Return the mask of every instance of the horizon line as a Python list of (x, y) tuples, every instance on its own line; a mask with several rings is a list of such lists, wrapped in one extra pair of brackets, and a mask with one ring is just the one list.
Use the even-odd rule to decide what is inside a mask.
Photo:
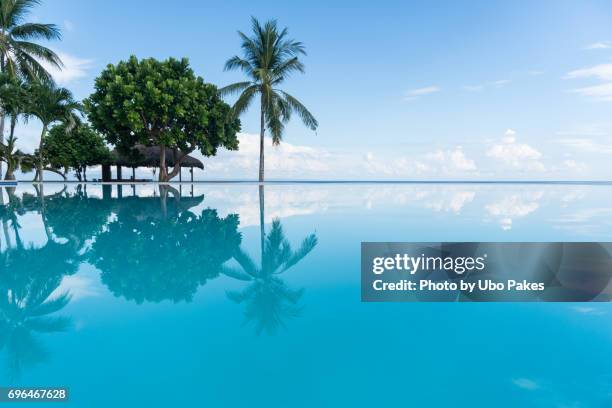
[[(100, 181), (54, 180), (44, 181), (43, 184), (90, 184), (111, 185), (116, 184), (125, 185), (170, 184), (279, 184), (528, 184), (543, 185), (547, 184), (552, 185), (612, 185), (612, 180), (514, 180), (510, 179), (504, 180), (353, 180), (349, 179), (329, 180), (287, 180), (281, 179), (269, 180), (262, 182), (256, 180), (240, 179), (229, 179), (225, 180), (212, 180), (176, 181), (161, 182), (157, 181), (132, 181), (128, 180), (104, 182)], [(30, 180), (15, 180), (20, 184), (24, 183), (29, 184), (41, 184)], [(10, 183), (10, 181), (0, 180), (0, 185)]]

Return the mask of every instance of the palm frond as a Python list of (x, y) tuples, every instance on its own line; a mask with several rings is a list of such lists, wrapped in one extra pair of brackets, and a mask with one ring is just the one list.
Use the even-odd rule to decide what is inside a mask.
[(61, 32), (58, 27), (54, 24), (28, 23), (20, 25), (14, 27), (9, 31), (10, 35), (17, 39), (24, 40), (34, 39), (57, 40), (61, 40)]
[(69, 303), (71, 299), (71, 295), (69, 293), (65, 293), (51, 300), (48, 300), (39, 305), (32, 310), (31, 310), (29, 314), (34, 317), (37, 316), (43, 316), (51, 314), (56, 312), (62, 309)]
[(252, 85), (245, 89), (239, 97), (232, 108), (233, 114), (237, 117), (243, 113), (247, 111), (254, 97), (257, 93), (259, 89), (256, 85)]
[(309, 127), (313, 131), (317, 129), (318, 125), (318, 122), (315, 118), (301, 102), (291, 95), (284, 91), (280, 91), (284, 97), (285, 101), (291, 106), (292, 110), (296, 112), (301, 119), (305, 126)]
[(234, 254), (233, 257), (247, 274), (253, 277), (258, 277), (259, 273), (258, 274), (258, 269), (250, 256), (245, 253), (242, 249), (238, 249)]
[(295, 265), (299, 262), (312, 251), (317, 244), (318, 240), (315, 234), (311, 234), (306, 238), (302, 241), (300, 248), (292, 254), (288, 261), (284, 264), (279, 273), (281, 273), (289, 269)]
[(244, 91), (247, 88), (252, 84), (250, 81), (246, 81), (242, 82), (239, 82), (232, 84), (226, 86), (219, 89), (218, 90), (218, 95), (222, 97), (235, 94), (236, 93)]
[(63, 68), (63, 63), (60, 58), (55, 52), (48, 48), (35, 43), (30, 42), (26, 41), (16, 41), (16, 46), (21, 50), (43, 61), (47, 62), (53, 66), (59, 69)]

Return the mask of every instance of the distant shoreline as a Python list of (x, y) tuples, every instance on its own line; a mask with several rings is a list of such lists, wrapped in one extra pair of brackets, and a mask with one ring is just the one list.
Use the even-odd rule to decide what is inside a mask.
[[(261, 183), (255, 180), (233, 180), (207, 180), (181, 181), (173, 181), (161, 183), (157, 181), (131, 181), (127, 180), (119, 182), (112, 182), (90, 181), (84, 182), (76, 180), (62, 181), (64, 180), (50, 181), (45, 181), (44, 184), (80, 184), (103, 185), (136, 185), (195, 184), (261, 184), (265, 185), (284, 184), (404, 184), (408, 185), (437, 184), (445, 185), (478, 184), (486, 185), (491, 184), (502, 184), (549, 185), (612, 185), (612, 181), (602, 181), (586, 180), (582, 181), (560, 180), (449, 180), (271, 180)], [(29, 180), (18, 180), (19, 184), (40, 184)]]

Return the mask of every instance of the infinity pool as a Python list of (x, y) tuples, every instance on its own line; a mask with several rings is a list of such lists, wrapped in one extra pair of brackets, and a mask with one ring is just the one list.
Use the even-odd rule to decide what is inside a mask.
[(119, 186), (46, 184), (43, 188), (21, 183), (17, 189), (3, 189), (0, 205), (0, 385), (70, 387), (69, 406), (82, 407), (450, 407), (612, 407), (612, 308), (609, 304), (433, 303), (360, 303), (360, 241), (612, 241), (612, 186), (575, 185), (383, 184), (273, 184), (261, 189), (255, 184), (187, 184), (162, 187), (151, 185)]

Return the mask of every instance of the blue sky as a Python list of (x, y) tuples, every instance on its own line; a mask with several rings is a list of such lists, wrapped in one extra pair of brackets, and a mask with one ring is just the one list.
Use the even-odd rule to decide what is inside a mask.
[[(306, 75), (292, 77), (284, 87), (307, 105), (321, 123), (318, 132), (311, 132), (295, 121), (287, 127), (284, 146), (269, 152), (269, 178), (463, 179), (612, 179), (612, 70), (612, 4), (604, 1), (532, 1), (336, 2), (223, 2), (181, 1), (179, 5), (154, 1), (104, 1), (48, 0), (33, 12), (33, 19), (62, 25), (64, 39), (50, 45), (65, 57), (67, 68), (57, 78), (81, 99), (91, 92), (94, 78), (105, 65), (135, 55), (139, 57), (188, 57), (198, 75), (220, 86), (242, 79), (241, 74), (223, 72), (224, 61), (240, 51), (237, 30), (248, 31), (250, 15), (263, 19), (274, 18), (307, 46)], [(255, 107), (243, 119), (242, 149), (206, 161), (208, 172), (200, 178), (255, 178), (257, 111)], [(21, 141), (26, 149), (36, 142), (36, 123), (22, 129)]]

